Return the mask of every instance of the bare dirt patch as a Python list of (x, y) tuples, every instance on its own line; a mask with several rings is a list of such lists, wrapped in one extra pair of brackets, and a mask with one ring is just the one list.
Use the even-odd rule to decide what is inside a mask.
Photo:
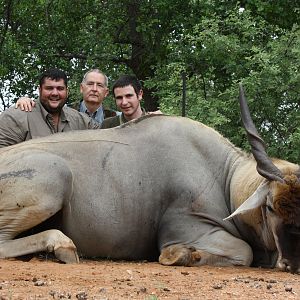
[(77, 299), (81, 300), (90, 299), (143, 299), (147, 300), (164, 299), (178, 299), (182, 300), (195, 299), (300, 299), (300, 275), (289, 274), (277, 270), (234, 267), (167, 267), (151, 262), (126, 262), (122, 261), (114, 262), (106, 260), (97, 261), (89, 260), (81, 260), (81, 264), (61, 264), (54, 260), (35, 257), (27, 261), (13, 259), (1, 260), (0, 269), (0, 300), (9, 299)]

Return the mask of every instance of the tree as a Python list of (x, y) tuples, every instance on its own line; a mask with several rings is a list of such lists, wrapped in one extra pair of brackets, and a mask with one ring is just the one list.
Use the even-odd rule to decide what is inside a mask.
[(299, 5), (294, 1), (280, 1), (269, 3), (259, 0), (239, 1), (192, 0), (186, 1), (172, 0), (137, 0), (111, 1), (80, 0), (76, 1), (42, 0), (0, 0), (1, 9), (0, 50), (1, 98), (4, 109), (19, 95), (33, 95), (36, 78), (42, 69), (55, 66), (64, 69), (71, 79), (71, 99), (79, 99), (78, 87), (84, 72), (89, 68), (98, 67), (109, 75), (110, 80), (114, 80), (122, 73), (133, 73), (144, 82), (144, 104), (147, 110), (154, 110), (159, 105), (164, 112), (181, 115), (182, 73), (187, 75), (187, 116), (205, 123), (217, 129), (237, 145), (244, 148), (248, 147), (244, 131), (241, 127), (237, 102), (238, 83), (243, 81), (255, 123), (269, 146), (270, 155), (281, 156), (297, 161), (299, 157), (299, 151), (295, 150), (295, 145), (299, 145), (299, 65), (300, 61), (299, 42), (299, 27), (295, 25), (299, 19)]
[[(237, 6), (228, 12), (227, 17), (216, 15), (202, 18), (191, 30), (186, 29), (184, 35), (174, 43), (168, 59), (169, 63), (156, 69), (156, 76), (150, 84), (156, 85), (162, 110), (179, 114), (181, 92), (180, 79), (182, 71), (189, 74), (188, 87), (188, 116), (201, 121), (216, 128), (232, 141), (243, 148), (247, 147), (247, 139), (240, 125), (239, 110), (237, 103), (238, 83), (243, 81), (250, 104), (250, 107), (256, 124), (269, 146), (269, 153), (276, 156), (289, 158), (295, 161), (299, 160), (299, 151), (295, 150), (294, 143), (299, 144), (299, 101), (298, 92), (300, 87), (299, 74), (299, 28), (295, 25), (290, 31), (268, 23), (262, 18), (258, 16), (253, 17), (252, 12)], [(188, 53), (185, 49), (192, 49)]]
[[(9, 32), (13, 40), (11, 45), (6, 35), (2, 35), (6, 42), (7, 52), (3, 63), (8, 66), (6, 73), (8, 81), (13, 78), (9, 74), (11, 70), (18, 70), (18, 75), (28, 83), (29, 77), (34, 78), (39, 72), (41, 68), (56, 65), (66, 70), (72, 78), (78, 79), (83, 70), (95, 65), (99, 66), (114, 79), (119, 72), (133, 72), (139, 79), (143, 81), (154, 76), (155, 65), (159, 62), (164, 60), (168, 49), (167, 45), (169, 32), (176, 29), (179, 19), (189, 14), (189, 6), (177, 0), (172, 2), (172, 10), (168, 10), (171, 4), (167, 1), (158, 1), (154, 3), (148, 0), (138, 1), (129, 0), (125, 1), (90, 1), (82, 0), (74, 2), (69, 0), (63, 1), (46, 0), (34, 1), (11, 1), (6, 10), (9, 17), (4, 20), (8, 25)], [(146, 108), (152, 110), (157, 108), (157, 98), (152, 95), (152, 91), (145, 88), (144, 95)], [(12, 84), (12, 90), (17, 95), (26, 89), (19, 81), (17, 84)], [(13, 57), (19, 57), (12, 65), (8, 58), (8, 53)], [(27, 67), (23, 66), (25, 61)]]

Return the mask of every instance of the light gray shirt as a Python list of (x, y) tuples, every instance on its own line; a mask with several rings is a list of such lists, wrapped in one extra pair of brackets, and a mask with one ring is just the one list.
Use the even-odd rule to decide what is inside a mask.
[(38, 100), (31, 112), (27, 112), (11, 107), (0, 114), (0, 148), (16, 144), (28, 140), (46, 136), (58, 132), (66, 132), (75, 130), (94, 129), (99, 129), (100, 125), (95, 121), (86, 115), (66, 106), (63, 107), (57, 129), (54, 127), (52, 116), (44, 108)]

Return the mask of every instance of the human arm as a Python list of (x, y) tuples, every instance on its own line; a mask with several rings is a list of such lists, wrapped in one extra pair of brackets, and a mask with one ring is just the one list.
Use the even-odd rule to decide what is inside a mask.
[(162, 114), (164, 113), (159, 110), (157, 110), (155, 111), (147, 112), (147, 114)]
[(16, 114), (13, 112), (16, 111), (12, 108), (5, 111), (0, 115), (0, 148), (16, 144), (22, 142), (26, 140), (27, 132), (22, 130), (22, 117), (20, 117), (18, 113)]
[(33, 107), (34, 107), (36, 103), (35, 102), (33, 99), (26, 97), (20, 97), (15, 104), (15, 108), (17, 109), (18, 108), (22, 110), (22, 111), (31, 112)]

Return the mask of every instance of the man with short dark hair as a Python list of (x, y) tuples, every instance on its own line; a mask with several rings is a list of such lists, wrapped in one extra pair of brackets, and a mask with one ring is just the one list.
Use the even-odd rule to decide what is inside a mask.
[(58, 69), (54, 68), (46, 71), (41, 75), (39, 82), (39, 98), (33, 108), (31, 113), (26, 112), (12, 107), (0, 114), (0, 147), (10, 146), (27, 140), (46, 136), (58, 132), (65, 132), (74, 130), (91, 129), (97, 129), (101, 126), (86, 115), (66, 106), (68, 94), (67, 83), (67, 77), (65, 73)]
[[(103, 72), (98, 69), (92, 69), (86, 72), (80, 85), (80, 91), (82, 95), (82, 99), (79, 104), (72, 107), (76, 109), (81, 112), (85, 113), (96, 121), (101, 124), (105, 118), (113, 117), (120, 114), (120, 112), (104, 108), (103, 103), (109, 92), (108, 85), (108, 78)], [(15, 107), (25, 111), (31, 111), (35, 104), (34, 100), (27, 97), (22, 97), (16, 101)]]
[(116, 102), (116, 105), (122, 113), (121, 115), (110, 118), (105, 119), (102, 124), (100, 128), (110, 128), (118, 126), (129, 121), (140, 117), (146, 113), (142, 108), (140, 103), (142, 99), (143, 95), (142, 85), (138, 79), (133, 75), (123, 75), (116, 80), (112, 88), (113, 95)]

